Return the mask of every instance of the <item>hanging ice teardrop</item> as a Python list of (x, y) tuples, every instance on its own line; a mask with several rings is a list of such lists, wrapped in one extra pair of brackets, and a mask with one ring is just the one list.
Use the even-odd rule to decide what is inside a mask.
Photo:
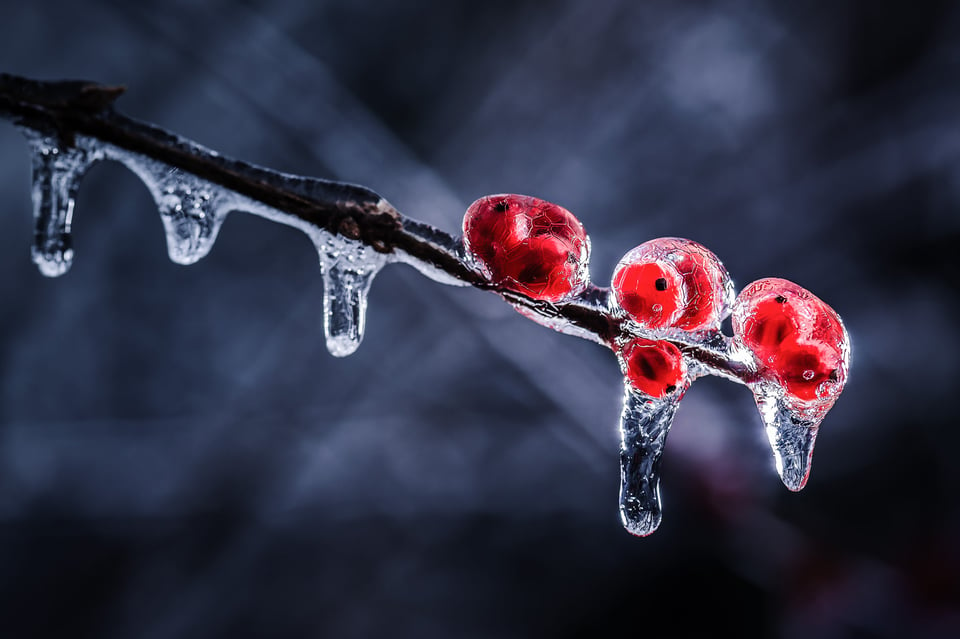
[(335, 263), (324, 275), (324, 324), (327, 348), (333, 356), (342, 357), (352, 354), (358, 347), (362, 338), (365, 325), (366, 298), (373, 276), (346, 269)]
[(230, 190), (148, 157), (108, 145), (104, 148), (105, 157), (122, 163), (142, 180), (150, 192), (160, 212), (166, 238), (169, 257), (173, 262), (184, 265), (194, 264), (208, 254), (228, 213), (236, 207), (242, 198)]
[(850, 358), (850, 339), (842, 320), (835, 310), (803, 287), (782, 278), (763, 278), (748, 285), (738, 296), (733, 306), (732, 317), (734, 344), (756, 366), (756, 380), (749, 383), (762, 418), (780, 477), (789, 490), (798, 491), (806, 484), (819, 425), (842, 391), (847, 380)]
[(763, 422), (771, 449), (774, 455), (777, 472), (786, 487), (793, 491), (800, 491), (808, 480), (816, 438), (820, 424), (826, 411), (819, 407), (804, 410), (803, 406), (792, 403), (785, 397), (781, 389), (770, 383), (762, 382), (753, 386), (752, 390)]
[(191, 176), (175, 170), (168, 170), (158, 182), (159, 195), (156, 199), (165, 231), (170, 259), (176, 263), (186, 265), (192, 264), (209, 254), (229, 209), (221, 190)]
[(620, 511), (622, 524), (632, 535), (645, 536), (655, 531), (660, 523), (662, 515), (659, 486), (660, 476), (660, 466), (664, 443), (683, 393), (677, 392), (658, 400), (625, 385), (624, 404), (620, 422), (622, 441), (620, 457), (621, 471)]
[(159, 209), (166, 232), (170, 259), (181, 264), (192, 264), (206, 255), (213, 246), (226, 215), (231, 211), (244, 211), (299, 228), (310, 236), (318, 250), (324, 285), (324, 326), (328, 351), (341, 358), (355, 351), (363, 337), (368, 292), (373, 278), (386, 262), (386, 256), (363, 244), (306, 223), (294, 216), (251, 199), (150, 158), (114, 147), (107, 146), (106, 157), (121, 162), (140, 177), (151, 192)]
[(101, 158), (102, 154), (79, 137), (74, 140), (72, 145), (61, 144), (53, 137), (40, 135), (30, 129), (23, 129), (32, 152), (32, 196), (34, 211), (35, 234), (31, 257), (43, 275), (54, 278), (63, 274), (72, 266), (73, 254), (71, 231), (73, 213), (79, 181), (92, 164)]
[(368, 293), (373, 279), (385, 262), (384, 256), (359, 242), (324, 233), (318, 243), (324, 286), (323, 319), (327, 349), (335, 357), (344, 357), (353, 353), (358, 347), (363, 337)]

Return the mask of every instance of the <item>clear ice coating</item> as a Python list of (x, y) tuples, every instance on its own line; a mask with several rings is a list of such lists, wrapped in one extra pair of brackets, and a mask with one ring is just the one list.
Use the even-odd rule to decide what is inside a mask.
[(683, 392), (675, 393), (663, 399), (655, 399), (633, 389), (625, 382), (624, 399), (620, 425), (622, 441), (620, 455), (621, 477), (620, 504), (620, 515), (623, 526), (632, 534), (645, 537), (655, 531), (661, 522), (662, 513), (659, 487), (661, 458), (666, 438)]
[[(606, 346), (607, 344), (601, 336), (566, 319), (561, 316), (558, 308), (552, 302), (532, 300), (522, 304), (510, 303), (519, 314), (536, 323), (561, 333), (577, 337)], [(605, 312), (608, 307), (609, 290), (589, 285), (583, 292), (565, 302), (565, 306), (571, 309), (599, 312)]]
[(734, 289), (732, 281), (720, 259), (708, 249), (696, 242), (684, 238), (666, 237), (650, 240), (630, 250), (617, 264), (611, 284), (617, 304), (639, 326), (650, 329), (674, 328), (689, 331), (718, 330), (734, 299)]
[(367, 303), (367, 295), (374, 277), (386, 261), (383, 255), (357, 241), (324, 233), (317, 245), (320, 258), (324, 287), (324, 315), (323, 320), (328, 352), (337, 357), (343, 357), (351, 354), (358, 348), (363, 336)]
[(60, 276), (69, 270), (73, 259), (71, 231), (74, 206), (80, 180), (90, 166), (103, 157), (102, 151), (88, 140), (78, 137), (72, 146), (62, 145), (53, 137), (41, 135), (29, 129), (22, 129), (30, 146), (32, 157), (32, 197), (34, 209), (35, 235), (32, 251), (32, 258), (43, 275), (50, 277)]
[(816, 410), (804, 410), (803, 406), (792, 403), (785, 398), (782, 390), (770, 382), (761, 382), (751, 387), (765, 428), (767, 437), (774, 456), (777, 471), (785, 486), (792, 491), (799, 491), (804, 487), (809, 476), (816, 437), (823, 414), (818, 415)]
[(163, 170), (156, 180), (158, 190), (154, 195), (164, 226), (170, 259), (176, 263), (186, 265), (193, 264), (208, 254), (212, 247), (222, 224), (230, 208), (230, 197), (224, 197), (222, 188), (212, 188), (208, 183), (176, 170)]
[[(466, 261), (462, 241), (429, 225), (419, 221), (410, 219), (403, 219), (403, 227), (405, 232), (424, 244), (431, 246), (450, 255), (456, 255), (461, 262)], [(439, 283), (452, 286), (463, 287), (470, 286), (468, 282), (461, 280), (433, 265), (412, 256), (401, 249), (392, 254), (391, 261), (408, 264), (416, 269), (425, 276)]]
[(174, 263), (186, 265), (195, 263), (208, 254), (214, 243), (227, 213), (239, 204), (240, 198), (233, 192), (158, 161), (108, 146), (104, 148), (105, 157), (121, 162), (141, 179), (150, 192), (158, 208), (165, 231), (169, 257)]
[[(368, 293), (373, 279), (386, 262), (385, 256), (360, 242), (330, 233), (295, 216), (145, 157), (111, 148), (107, 155), (122, 162), (141, 177), (153, 194), (161, 213), (167, 237), (170, 259), (181, 264), (191, 264), (205, 256), (212, 248), (224, 219), (230, 211), (247, 212), (302, 230), (311, 238), (318, 252), (324, 286), (323, 323), (328, 351), (334, 356), (343, 357), (352, 354), (360, 344), (364, 331)], [(310, 195), (312, 190), (323, 186), (322, 181), (280, 174), (269, 174), (264, 177), (282, 182), (278, 186)]]
[[(368, 293), (373, 279), (386, 262), (386, 257), (360, 242), (330, 233), (289, 213), (279, 210), (151, 158), (82, 136), (75, 136), (71, 144), (60, 144), (54, 137), (41, 135), (31, 129), (22, 128), (32, 153), (35, 232), (33, 259), (44, 275), (54, 277), (64, 274), (72, 264), (73, 252), (70, 236), (74, 203), (80, 180), (93, 163), (106, 159), (122, 163), (143, 181), (157, 205), (165, 231), (169, 256), (174, 263), (191, 265), (209, 254), (228, 212), (243, 211), (300, 229), (309, 235), (318, 250), (324, 286), (323, 322), (328, 350), (333, 356), (342, 357), (355, 352), (363, 336)], [(311, 189), (326, 188), (324, 181), (264, 172), (265, 178), (276, 180), (279, 186), (310, 195)]]

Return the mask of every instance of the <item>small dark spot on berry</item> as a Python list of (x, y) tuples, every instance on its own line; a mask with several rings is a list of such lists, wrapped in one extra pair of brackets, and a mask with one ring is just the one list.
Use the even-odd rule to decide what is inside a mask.
[(509, 203), (505, 200), (501, 200), (494, 205), (494, 210), (498, 212), (506, 212), (509, 208)]
[(667, 280), (662, 277), (655, 280), (655, 287), (657, 291), (663, 291), (667, 290), (668, 286)]
[(786, 298), (782, 295), (778, 295), (775, 299), (776, 302), (782, 304), (786, 302)]
[(665, 390), (667, 394), (673, 393), (676, 389), (676, 385), (671, 384), (667, 386)]
[(828, 379), (833, 382), (837, 382), (839, 378), (838, 371), (837, 369), (832, 369), (828, 375)]

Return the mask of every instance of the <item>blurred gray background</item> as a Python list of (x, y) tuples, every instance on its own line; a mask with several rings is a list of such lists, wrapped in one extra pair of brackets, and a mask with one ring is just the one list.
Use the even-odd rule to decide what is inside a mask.
[(380, 192), (406, 214), (456, 232), (467, 203), (490, 192), (521, 192), (552, 200), (574, 211), (592, 235), (592, 279), (603, 286), (622, 253), (647, 239), (669, 235), (696, 239), (720, 255), (740, 287), (765, 275), (786, 277), (814, 291), (843, 315), (854, 342), (850, 384), (823, 425), (808, 488), (793, 495), (779, 483), (749, 391), (718, 379), (697, 381), (680, 407), (663, 462), (664, 522), (652, 537), (637, 540), (623, 531), (617, 518), (619, 373), (609, 351), (535, 326), (490, 294), (441, 286), (402, 266), (388, 267), (373, 284), (367, 337), (355, 356), (337, 361), (323, 347), (318, 260), (306, 236), (255, 217), (230, 216), (211, 255), (193, 267), (176, 266), (167, 259), (160, 219), (144, 186), (118, 165), (97, 165), (85, 179), (76, 205), (74, 268), (62, 279), (43, 279), (30, 262), (29, 160), (22, 136), (5, 122), (0, 128), (0, 629), (2, 637), (535, 637), (686, 636), (947, 637), (960, 635), (960, 468), (957, 461), (958, 312), (956, 247), (960, 230), (960, 7), (950, 2), (759, 3), (647, 2), (146, 2), (5, 2), (0, 30), (1, 70), (46, 79), (85, 78), (129, 87), (118, 108), (230, 155), (281, 170), (360, 183)]

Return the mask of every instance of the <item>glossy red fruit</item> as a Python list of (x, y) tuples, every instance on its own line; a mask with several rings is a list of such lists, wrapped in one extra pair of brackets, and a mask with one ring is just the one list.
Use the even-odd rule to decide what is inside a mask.
[(644, 243), (628, 252), (620, 261), (615, 270), (612, 285), (617, 302), (635, 322), (646, 328), (677, 328), (685, 330), (717, 329), (731, 298), (732, 289), (725, 268), (714, 254), (698, 243), (683, 238), (659, 238)]
[(834, 400), (842, 389), (846, 379), (849, 356), (849, 340), (841, 320), (833, 309), (807, 290), (787, 280), (776, 278), (766, 278), (752, 283), (743, 290), (734, 304), (732, 321), (735, 337), (755, 355), (760, 366), (761, 374), (777, 381), (784, 389), (787, 395), (806, 402)]
[(701, 330), (709, 328), (719, 328), (719, 324), (732, 299), (732, 287), (729, 283), (729, 276), (719, 259), (710, 251), (701, 245), (689, 240), (683, 240), (683, 244), (674, 251), (674, 258), (677, 269), (683, 277), (686, 295), (686, 301), (683, 313), (676, 323), (676, 327), (686, 330)]
[[(827, 397), (835, 396), (841, 388), (840, 381), (841, 370), (840, 355), (828, 346), (800, 341), (792, 341), (784, 344), (784, 348), (775, 358), (770, 368), (776, 372), (788, 394), (804, 401), (812, 401)], [(832, 387), (835, 391), (831, 392)]]
[(635, 338), (626, 343), (619, 352), (621, 367), (628, 381), (637, 389), (655, 398), (661, 398), (682, 388), (686, 374), (686, 366), (678, 348), (670, 342)]
[(469, 206), (463, 221), (464, 243), (467, 253), (492, 282), (536, 299), (556, 302), (582, 291), (588, 282), (589, 241), (582, 225), (569, 211), (557, 205), (534, 197), (510, 194), (482, 197)]
[(645, 327), (654, 329), (673, 326), (679, 318), (683, 311), (682, 305), (685, 300), (683, 278), (672, 262), (653, 260), (649, 261), (625, 262), (622, 259), (615, 272), (612, 284), (617, 301), (632, 319)]

